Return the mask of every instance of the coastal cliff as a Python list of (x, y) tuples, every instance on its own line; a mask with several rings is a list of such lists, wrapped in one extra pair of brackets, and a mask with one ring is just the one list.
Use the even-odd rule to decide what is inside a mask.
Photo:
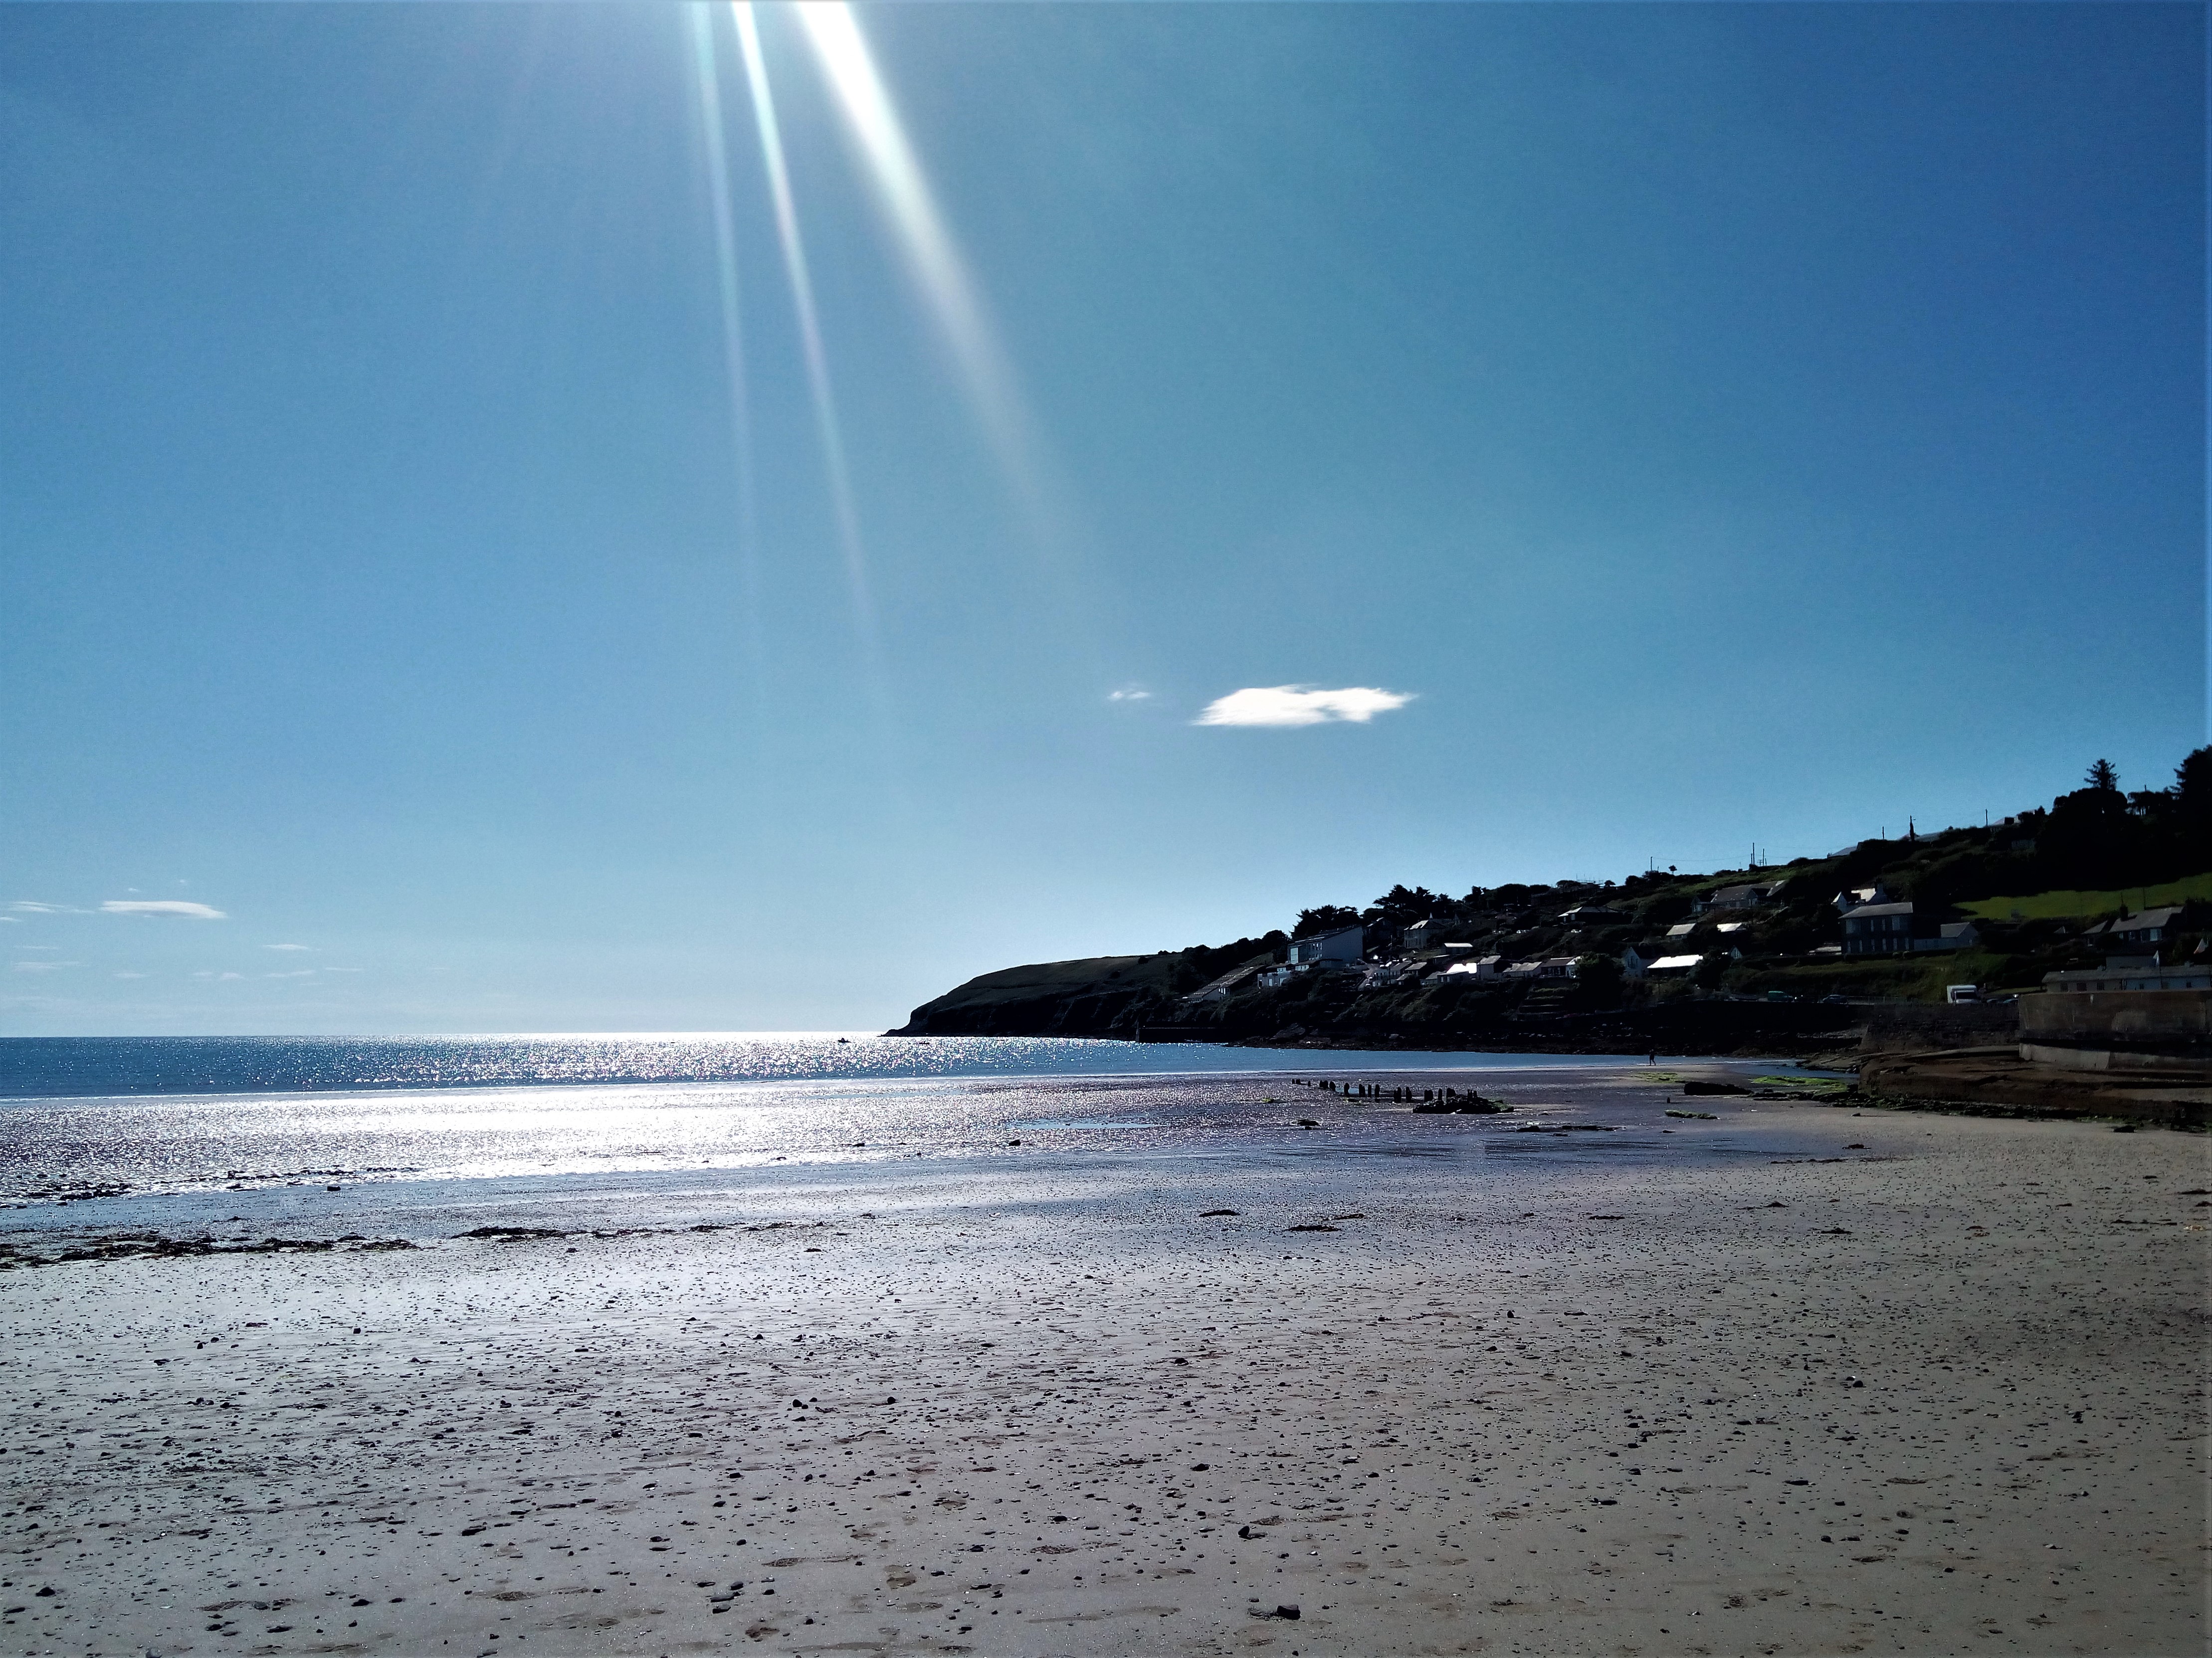
[[(2212, 945), (2212, 747), (2186, 756), (2172, 788), (2121, 795), (2106, 762), (2091, 767), (2088, 786), (2001, 822), (1858, 842), (1828, 856), (1700, 874), (1650, 868), (1621, 880), (1474, 887), (1462, 897), (1396, 885), (1363, 910), (1323, 904), (1300, 913), (1296, 927), (1222, 945), (1036, 963), (986, 973), (915, 1009), (899, 1035), (1054, 1035), (1370, 1048), (1781, 1055), (1857, 1046), (1870, 1017), (1898, 1025), (1964, 1017), (1953, 993), (2002, 1004), (2059, 975), (2156, 952), (2166, 962), (2206, 962)], [(1895, 1029), (1876, 1047), (1946, 1045)], [(2008, 1014), (1995, 1014), (2006, 1032), (1976, 1028), (1967, 1046), (2009, 1033)]]
[(894, 1035), (1020, 1035), (1225, 1042), (1248, 1045), (1533, 1052), (1729, 1054), (1771, 1058), (1856, 1046), (1866, 1010), (1844, 1006), (1678, 999), (1640, 1006), (1576, 1006), (1520, 987), (1486, 989), (1463, 981), (1362, 991), (1356, 975), (1318, 976), (1278, 991), (1250, 987), (1216, 1000), (1194, 1004), (1184, 999), (1203, 980), (1191, 957), (1216, 952), (1182, 951), (1031, 964), (981, 975), (918, 1008)]

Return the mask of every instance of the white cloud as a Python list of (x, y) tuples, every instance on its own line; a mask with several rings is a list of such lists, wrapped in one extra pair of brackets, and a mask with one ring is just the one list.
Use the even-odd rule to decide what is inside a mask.
[(314, 947), (292, 943), (279, 943), (264, 945), (264, 948), (271, 950), (289, 952), (311, 952)]
[(14, 964), (15, 971), (27, 973), (39, 973), (60, 970), (79, 965), (75, 962), (19, 961)]
[(264, 977), (273, 980), (292, 980), (315, 976), (315, 969), (300, 969), (296, 970), (264, 974)]
[(174, 916), (206, 920), (227, 919), (225, 913), (202, 903), (175, 900), (123, 900), (104, 902), (100, 907), (103, 913)]
[(0, 923), (20, 925), (22, 924), (21, 917), (14, 915), (0, 915)]
[(1152, 699), (1153, 693), (1141, 687), (1133, 685), (1113, 690), (1108, 696), (1110, 702), (1136, 702)]
[(140, 980), (147, 976), (144, 973), (134, 971), (125, 970), (114, 973), (112, 976), (118, 980)]
[(14, 901), (6, 907), (11, 911), (24, 914), (80, 914), (89, 913), (72, 906), (34, 901)]
[(1352, 687), (1333, 689), (1287, 685), (1238, 689), (1210, 703), (1194, 723), (1203, 726), (1300, 726), (1334, 722), (1368, 723), (1376, 714), (1400, 709), (1413, 699), (1413, 695), (1374, 688)]

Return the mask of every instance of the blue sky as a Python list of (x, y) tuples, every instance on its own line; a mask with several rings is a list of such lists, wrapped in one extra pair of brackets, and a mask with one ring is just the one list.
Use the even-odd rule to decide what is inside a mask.
[[(739, 440), (693, 14), (683, 6), (0, 8), (0, 1032), (880, 1028), (969, 974), (1023, 961), (1216, 943), (1404, 882), (1440, 888), (1777, 859), (2045, 801), (2102, 754), (2140, 787), (2205, 738), (2203, 20), (2193, 5), (918, 6), (855, 14), (925, 191), (902, 191), (849, 67), (786, 9), (757, 18), (836, 417), (816, 399), (730, 7), (708, 12), (744, 366)], [(842, 529), (824, 431), (835, 429), (855, 534)]]

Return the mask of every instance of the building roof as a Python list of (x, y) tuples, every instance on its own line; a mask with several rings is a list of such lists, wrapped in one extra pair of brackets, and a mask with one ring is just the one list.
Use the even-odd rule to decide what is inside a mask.
[(2170, 905), (2145, 909), (2136, 915), (2117, 918), (2090, 930), (2118, 934), (2154, 929), (2161, 929), (2173, 926), (2182, 913), (2183, 906)]
[(1914, 903), (1907, 902), (1860, 905), (1844, 913), (1845, 920), (1899, 915), (1911, 915), (1914, 912)]
[(1704, 959), (1702, 954), (1686, 954), (1663, 957), (1650, 963), (1648, 969), (1651, 971), (1680, 969), (1685, 969), (1693, 968)]

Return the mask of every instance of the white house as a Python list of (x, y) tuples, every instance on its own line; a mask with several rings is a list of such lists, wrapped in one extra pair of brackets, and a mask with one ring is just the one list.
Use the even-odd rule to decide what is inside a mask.
[(1871, 884), (1839, 892), (1832, 902), (1838, 912), (1846, 912), (1863, 906), (1891, 902), (1891, 896), (1884, 884), (1877, 880)]
[(1648, 944), (1642, 945), (1632, 945), (1624, 950), (1620, 958), (1626, 977), (1632, 979), (1640, 979), (1645, 976), (1652, 964), (1665, 957), (1668, 952), (1663, 946)]
[(1500, 954), (1492, 954), (1473, 960), (1456, 962), (1445, 969), (1445, 976), (1473, 977), (1479, 982), (1492, 981), (1501, 976), (1506, 964), (1506, 958)]

